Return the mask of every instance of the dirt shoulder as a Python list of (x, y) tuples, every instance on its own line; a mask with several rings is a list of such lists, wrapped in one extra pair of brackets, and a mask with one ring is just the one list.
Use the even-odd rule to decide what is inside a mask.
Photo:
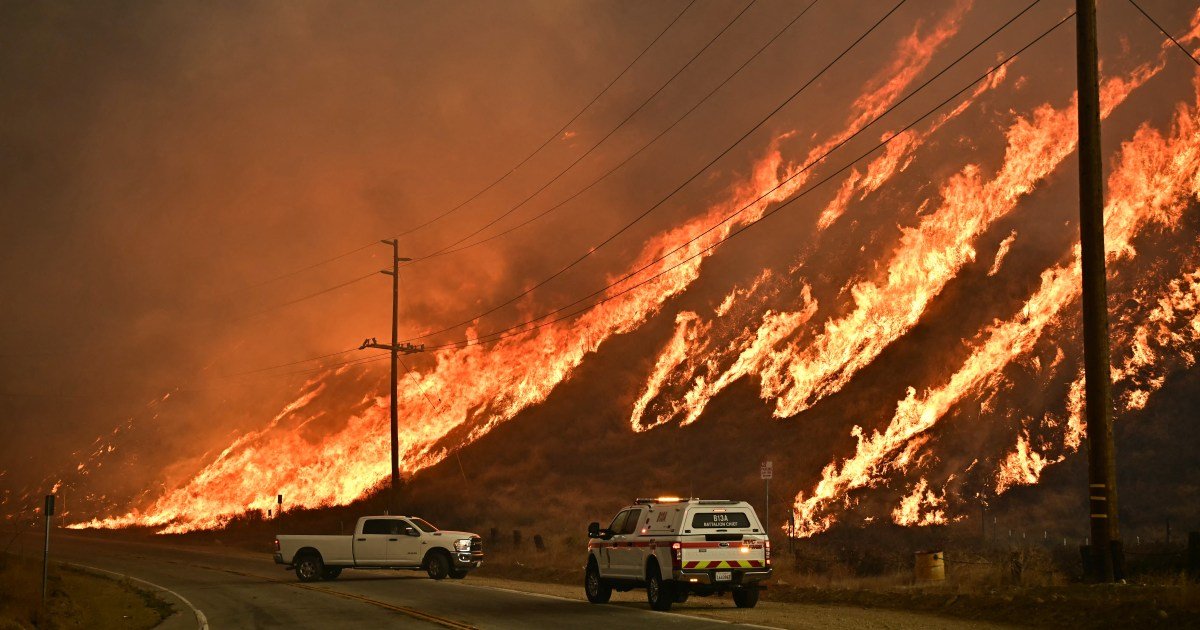
[[(783, 572), (771, 581), (754, 611), (735, 610), (729, 597), (691, 598), (678, 612), (717, 619), (787, 628), (830, 627), (964, 628), (979, 627), (1166, 628), (1200, 628), (1200, 586), (1182, 581), (1157, 585), (1138, 584), (1104, 585), (1071, 584), (1028, 586), (1009, 586), (961, 581), (921, 586), (903, 583), (897, 579), (863, 580), (852, 587), (795, 583), (794, 576)], [(572, 567), (562, 558), (547, 557), (543, 562), (515, 561), (503, 552), (468, 579), (483, 584), (582, 600), (582, 567)], [(644, 590), (613, 595), (618, 605), (646, 606)]]
[(0, 558), (0, 629), (17, 628), (83, 629), (152, 629), (175, 612), (171, 605), (153, 593), (126, 582), (52, 563), (48, 584), (48, 599), (46, 607), (41, 607), (41, 563), (32, 559), (3, 554)]

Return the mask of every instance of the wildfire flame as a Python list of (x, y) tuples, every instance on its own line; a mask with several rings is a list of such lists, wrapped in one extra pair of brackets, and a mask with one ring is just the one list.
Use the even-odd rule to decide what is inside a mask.
[[(928, 432), (964, 395), (993, 386), (1002, 376), (1000, 371), (1016, 357), (1029, 351), (1042, 333), (1079, 294), (1079, 250), (1077, 245), (1071, 261), (1044, 271), (1041, 285), (1015, 318), (992, 325), (985, 338), (945, 384), (918, 395), (912, 387), (885, 429), (864, 440), (861, 436), (854, 456), (840, 464), (828, 464), (812, 496), (798, 495), (794, 508), (797, 527), (802, 534), (811, 535), (828, 528), (832, 520), (818, 515), (836, 503), (843, 493), (872, 484), (877, 477), (892, 469), (904, 470), (894, 463), (891, 456), (915, 437)], [(1200, 136), (1197, 132), (1197, 109), (1198, 105), (1178, 109), (1172, 138), (1168, 140), (1147, 125), (1140, 128), (1133, 139), (1123, 145), (1119, 164), (1109, 180), (1109, 201), (1106, 206), (1106, 245), (1110, 259), (1129, 258), (1135, 253), (1130, 241), (1146, 223), (1155, 222), (1169, 229), (1177, 223), (1183, 200), (1200, 192), (1196, 186), (1200, 165)], [(1017, 459), (1004, 478), (1012, 480), (1037, 474), (1047, 464), (1042, 457), (1033, 458), (1027, 438), (1018, 444)], [(1071, 116), (1050, 116), (1045, 119), (1074, 126)], [(1044, 159), (1063, 158), (1057, 152), (1042, 155)], [(1107, 84), (1128, 87), (1133, 83), (1118, 82)], [(1045, 131), (1060, 137), (1052, 126)]]
[(891, 514), (893, 522), (902, 526), (920, 526), (943, 525), (951, 521), (946, 514), (947, 502), (944, 491), (940, 495), (928, 487), (928, 482), (923, 477), (914, 486), (911, 492), (903, 498)]
[[(732, 290), (714, 306), (711, 320), (692, 310), (676, 313), (674, 331), (659, 353), (630, 412), (631, 430), (643, 433), (677, 419), (681, 426), (697, 422), (711, 399), (742, 377), (755, 377), (776, 418), (795, 417), (838, 390), (919, 322), (935, 298), (976, 259), (977, 243), (1053, 173), (1075, 149), (1075, 103), (1047, 104), (1015, 117), (1003, 133), (1007, 151), (990, 178), (981, 166), (968, 164), (938, 186), (940, 200), (928, 200), (915, 209), (916, 225), (903, 228), (897, 245), (877, 262), (877, 277), (847, 284), (848, 304), (820, 304), (835, 314), (823, 320), (811, 283), (799, 277), (803, 259), (786, 274), (763, 271), (749, 286)], [(410, 384), (399, 391), (401, 467), (407, 476), (436, 463), (544, 399), (608, 338), (636, 330), (697, 281), (713, 245), (809, 184), (810, 172), (800, 170), (855, 133), (898, 100), (957, 31), (970, 3), (961, 2), (928, 29), (916, 26), (854, 100), (844, 126), (808, 150), (803, 161), (785, 160), (783, 144), (795, 141), (793, 132), (776, 134), (745, 178), (698, 216), (649, 239), (629, 268), (649, 268), (607, 292), (611, 299), (570, 321), (530, 329), (484, 347), (478, 343), (432, 353), (433, 366), (407, 374)], [(357, 402), (342, 428), (315, 440), (301, 429), (319, 413), (313, 407), (346, 368), (312, 378), (295, 399), (261, 429), (240, 436), (182, 486), (168, 490), (142, 510), (76, 525), (82, 527), (150, 526), (166, 533), (218, 527), (247, 510), (271, 510), (277, 493), (287, 496), (289, 506), (312, 507), (347, 504), (365, 495), (388, 476), (388, 400), (371, 393)], [(962, 364), (938, 385), (920, 392), (911, 387), (884, 428), (869, 432), (855, 425), (856, 450), (850, 457), (828, 463), (811, 493), (797, 495), (793, 508), (797, 535), (811, 535), (828, 529), (839, 518), (836, 509), (855, 505), (857, 490), (878, 486), (888, 474), (908, 475), (926, 464), (932, 429), (962, 400), (1003, 387), (1005, 369), (1030, 351), (1078, 297), (1078, 248), (1067, 261), (1047, 269), (1021, 311), (982, 330)], [(1106, 224), (1110, 261), (1128, 261), (1136, 255), (1132, 241), (1145, 227), (1176, 228), (1187, 200), (1200, 195), (1200, 94), (1195, 105), (1179, 105), (1168, 138), (1145, 124), (1123, 145), (1109, 184)], [(1200, 341), (1200, 269), (1174, 281), (1130, 339), (1130, 353), (1114, 374), (1132, 386), (1122, 402), (1125, 409), (1139, 409), (1163, 383), (1162, 353)], [(942, 128), (1006, 81), (1002, 70), (923, 128), (902, 132), (861, 169), (850, 170), (815, 217), (816, 233), (836, 232), (850, 208), (913, 167), (917, 153)], [(1048, 415), (1041, 421), (1061, 431), (1058, 445), (1025, 429), (996, 471), (995, 491), (1038, 481), (1043, 470), (1079, 447), (1082, 437), (1082, 380), (1074, 380), (1064, 417)], [(899, 525), (931, 525), (952, 522), (955, 497), (944, 485), (937, 491), (921, 476), (890, 514)], [(1107, 115), (1165, 67), (1162, 58), (1102, 83), (1102, 115)], [(988, 276), (996, 276), (1016, 239), (1015, 230), (998, 245)], [(783, 293), (788, 301), (786, 308), (760, 308)], [(623, 288), (662, 271), (662, 275), (631, 292)], [(733, 330), (726, 343), (714, 340), (716, 329)], [(1185, 349), (1181, 360), (1194, 365), (1196, 355)], [(1191, 38), (1200, 38), (1200, 21), (1194, 21)], [(1048, 368), (1055, 369), (1064, 359), (1061, 351)], [(655, 259), (682, 246), (662, 262)], [(748, 206), (730, 222), (725, 217)]]

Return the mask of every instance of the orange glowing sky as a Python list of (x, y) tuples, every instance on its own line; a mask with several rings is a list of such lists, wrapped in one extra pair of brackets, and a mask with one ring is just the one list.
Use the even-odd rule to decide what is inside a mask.
[[(888, 493), (876, 516), (909, 526), (953, 521), (966, 501), (1032, 484), (1078, 449), (1077, 355), (1059, 350), (1075, 336), (1073, 45), (1070, 20), (1009, 62), (1008, 58), (1069, 14), (1071, 2), (1043, 0), (916, 94), (908, 96), (1026, 6), (956, 0), (903, 4), (872, 30), (895, 3), (820, 3), (780, 33), (804, 7), (783, 1), (700, 3), (578, 2), (165, 5), (135, 10), (118, 3), (9, 9), (3, 35), (5, 156), (2, 368), (4, 511), (21, 512), (32, 497), (55, 488), (80, 499), (79, 521), (180, 531), (217, 526), (247, 509), (266, 510), (279, 492), (308, 507), (349, 504), (387, 477), (386, 364), (354, 349), (364, 337), (388, 337), (387, 249), (372, 242), (418, 226), (471, 198), (459, 211), (400, 238), (401, 255), (417, 258), (481, 238), (487, 242), (407, 266), (402, 273), (401, 338), (422, 337), (431, 350), (406, 358), (400, 397), (403, 469), (411, 476), (527, 417), (621, 338), (638, 339), (620, 362), (619, 396), (582, 393), (570, 423), (611, 416), (646, 442), (724, 421), (732, 397), (791, 445), (812, 433), (804, 450), (779, 448), (789, 467), (784, 496), (803, 535), (825, 531), (873, 489)], [(1193, 370), (1198, 347), (1196, 214), (1200, 175), (1196, 66), (1123, 3), (1105, 3), (1100, 21), (1113, 299), (1137, 304), (1114, 314), (1114, 354), (1123, 412), (1136, 413), (1176, 374)], [(1200, 42), (1200, 12), (1175, 3), (1147, 3), (1193, 50)], [(488, 335), (594, 293), (601, 304), (495, 340)], [(966, 418), (987, 423), (986, 440), (963, 437)], [(1045, 383), (1046, 396), (1030, 395), (1029, 378)], [(564, 132), (554, 131), (601, 93)], [(860, 34), (863, 42), (822, 72)], [(482, 336), (486, 342), (434, 349)]]

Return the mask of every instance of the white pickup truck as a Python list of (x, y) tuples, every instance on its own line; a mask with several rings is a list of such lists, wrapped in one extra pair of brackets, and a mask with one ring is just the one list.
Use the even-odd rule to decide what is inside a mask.
[(480, 567), (483, 557), (481, 537), (472, 533), (440, 530), (423, 519), (409, 516), (369, 516), (358, 519), (354, 535), (277, 535), (275, 541), (274, 562), (294, 569), (299, 580), (305, 582), (336, 579), (344, 568), (367, 569), (400, 569), (425, 570), (432, 579), (439, 580), (449, 577), (461, 580), (470, 570)]

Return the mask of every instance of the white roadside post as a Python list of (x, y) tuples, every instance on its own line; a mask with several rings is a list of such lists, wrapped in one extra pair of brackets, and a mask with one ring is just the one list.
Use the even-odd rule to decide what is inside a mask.
[(773, 461), (767, 460), (760, 465), (760, 476), (765, 481), (766, 491), (766, 500), (764, 514), (764, 527), (769, 540), (770, 530), (769, 507), (769, 493), (770, 481), (773, 475)]
[(42, 600), (42, 605), (45, 606), (47, 595), (48, 571), (48, 561), (50, 537), (50, 524), (55, 511), (54, 509), (55, 495), (45, 495), (45, 500), (43, 514), (45, 525), (45, 536), (43, 560)]

